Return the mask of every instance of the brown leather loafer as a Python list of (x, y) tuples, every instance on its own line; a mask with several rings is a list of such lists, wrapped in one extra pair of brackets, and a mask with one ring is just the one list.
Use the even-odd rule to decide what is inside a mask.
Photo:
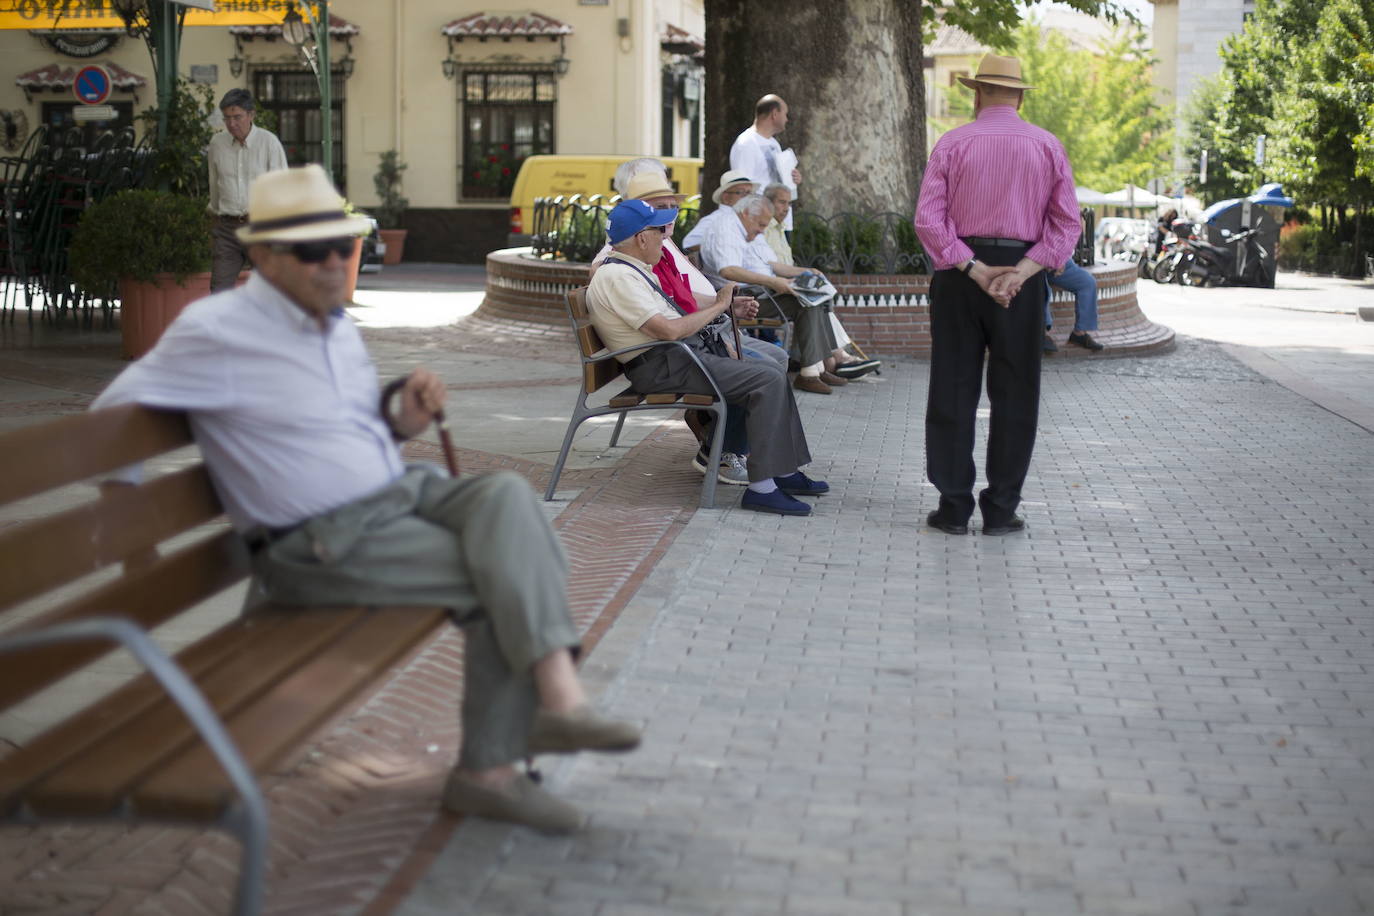
[(582, 705), (566, 713), (553, 713), (541, 709), (537, 711), (527, 744), (528, 754), (577, 752), (583, 750), (623, 752), (635, 749), (641, 741), (640, 729), (629, 723), (600, 716), (590, 705)]
[(526, 774), (517, 774), (511, 782), (499, 789), (487, 788), (465, 778), (455, 770), (449, 777), (443, 793), (443, 807), (451, 813), (525, 825), (548, 834), (569, 834), (580, 828), (582, 816), (578, 809), (554, 796), (535, 783)]
[(819, 394), (830, 395), (833, 389), (818, 377), (798, 375), (794, 381), (793, 387), (798, 390)]
[(821, 381), (833, 387), (846, 386), (849, 381), (828, 371), (822, 371), (819, 377)]

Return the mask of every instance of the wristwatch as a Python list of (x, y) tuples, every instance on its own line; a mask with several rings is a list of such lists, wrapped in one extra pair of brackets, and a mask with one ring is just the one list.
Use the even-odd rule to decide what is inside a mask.
[(976, 264), (979, 263), (976, 258), (971, 258), (961, 271), (966, 275), (971, 275), (971, 271)]

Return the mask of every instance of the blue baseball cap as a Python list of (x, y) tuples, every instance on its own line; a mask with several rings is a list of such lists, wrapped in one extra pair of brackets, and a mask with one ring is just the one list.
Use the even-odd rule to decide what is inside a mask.
[(607, 226), (607, 234), (610, 244), (615, 245), (647, 228), (672, 225), (675, 221), (678, 213), (677, 208), (665, 209), (655, 209), (643, 200), (623, 200), (611, 211)]

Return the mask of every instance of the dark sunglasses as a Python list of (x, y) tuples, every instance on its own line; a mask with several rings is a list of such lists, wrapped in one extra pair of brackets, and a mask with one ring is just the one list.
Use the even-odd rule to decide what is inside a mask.
[(316, 264), (325, 262), (331, 253), (336, 254), (343, 259), (351, 257), (356, 239), (350, 236), (330, 239), (291, 243), (273, 244), (272, 249), (279, 253), (289, 253), (304, 264)]

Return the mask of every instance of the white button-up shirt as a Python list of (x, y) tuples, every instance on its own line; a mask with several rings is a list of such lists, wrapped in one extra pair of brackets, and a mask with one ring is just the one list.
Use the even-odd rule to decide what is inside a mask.
[(749, 271), (771, 276), (776, 275), (771, 265), (778, 260), (761, 232), (752, 241), (748, 240), (744, 225), (738, 214), (727, 210), (731, 218), (712, 221), (700, 246), (704, 272), (713, 283), (721, 285), (729, 281), (721, 277), (721, 270), (735, 265)]
[(189, 412), (192, 429), (232, 523), (240, 532), (256, 525), (285, 528), (353, 501), (392, 483), (405, 472), (399, 451), (379, 410), (380, 393), (376, 373), (355, 324), (341, 312), (328, 318), (325, 328), (256, 272), (244, 286), (194, 302), (169, 327), (152, 351), (124, 370), (91, 406), (95, 409), (130, 403)]
[(209, 210), (218, 215), (241, 216), (248, 214), (249, 186), (254, 179), (265, 172), (286, 169), (288, 165), (284, 149), (276, 136), (269, 131), (253, 126), (242, 143), (235, 140), (227, 130), (216, 133), (208, 144), (207, 155), (209, 175)]

